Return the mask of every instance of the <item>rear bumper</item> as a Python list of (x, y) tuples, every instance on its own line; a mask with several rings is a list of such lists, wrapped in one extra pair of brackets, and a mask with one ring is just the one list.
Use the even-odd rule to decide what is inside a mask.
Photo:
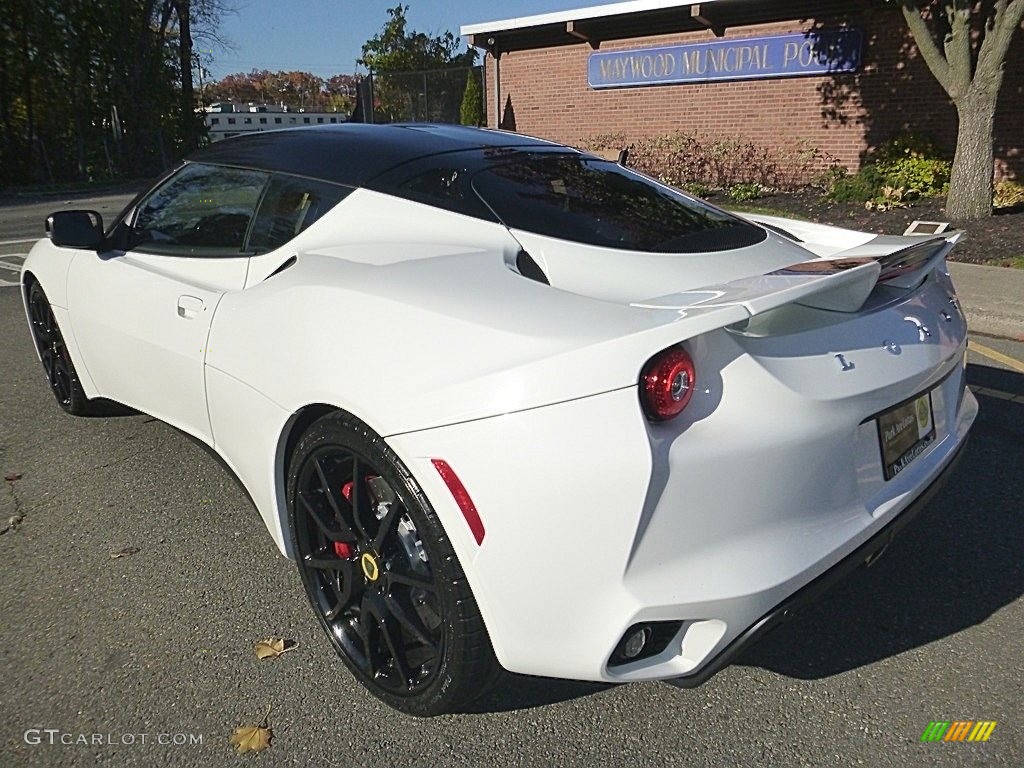
[[(743, 508), (723, 507), (708, 492), (688, 498), (665, 494), (634, 391), (622, 391), (567, 404), (387, 439), (417, 478), (448, 533), (480, 607), (498, 660), (509, 672), (607, 682), (674, 679), (696, 686), (730, 661), (744, 647), (859, 564), (877, 554), (939, 489), (960, 453), (978, 406), (969, 391), (944, 429), (944, 437), (888, 485), (889, 497), (869, 507), (855, 498), (830, 507), (813, 487), (775, 531), (760, 524), (761, 517), (780, 508), (775, 490), (805, 481), (806, 470), (797, 464), (770, 489), (751, 482), (740, 472), (719, 471), (712, 478), (722, 494), (745, 494)], [(660, 652), (634, 662), (610, 665), (611, 655), (630, 626), (675, 621), (680, 628)], [(451, 495), (429, 460), (444, 458), (459, 475), (479, 511), (486, 533), (478, 546)], [(749, 521), (723, 537), (714, 523), (733, 520), (730, 515)], [(699, 471), (686, 473), (693, 487), (701, 485)]]
[[(670, 423), (653, 424), (644, 419), (635, 387), (524, 411), (386, 438), (416, 477), (444, 525), (476, 597), (500, 662), (509, 672), (607, 682), (674, 679), (699, 683), (795, 608), (874, 553), (934, 494), (959, 454), (978, 408), (963, 379), (966, 327), (958, 315), (943, 319), (935, 307), (945, 306), (948, 286), (937, 276), (903, 300), (870, 313), (783, 336), (747, 336), (716, 330), (686, 342), (698, 366), (699, 387), (684, 415)], [(883, 475), (876, 415), (920, 393), (930, 392), (936, 438), (895, 478)], [(481, 516), (487, 534), (479, 546), (430, 460), (443, 458), (459, 475)], [(657, 643), (628, 663), (615, 654), (620, 642), (637, 625), (657, 626)], [(923, 335), (914, 321), (927, 324), (930, 335)]]
[(676, 678), (673, 682), (683, 687), (697, 687), (734, 661), (747, 649), (802, 608), (817, 601), (827, 591), (862, 566), (870, 566), (880, 557), (894, 539), (897, 533), (910, 523), (923, 508), (927, 506), (945, 484), (961, 460), (967, 439), (961, 442), (954, 455), (938, 477), (906, 508), (867, 541), (828, 570), (786, 599), (751, 625), (725, 648), (705, 664), (697, 673)]

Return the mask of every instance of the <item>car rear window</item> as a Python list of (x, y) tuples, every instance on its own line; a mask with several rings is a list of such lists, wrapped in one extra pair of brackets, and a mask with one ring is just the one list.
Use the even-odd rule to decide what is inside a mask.
[(350, 193), (352, 189), (334, 184), (298, 177), (275, 175), (269, 183), (253, 222), (247, 245), (248, 249), (261, 253), (280, 247), (305, 230)]
[(472, 181), (474, 189), (507, 227), (591, 245), (627, 250), (674, 253), (717, 251), (744, 247), (763, 241), (767, 232), (725, 212), (695, 200), (615, 163), (575, 154), (520, 153), (476, 173)]

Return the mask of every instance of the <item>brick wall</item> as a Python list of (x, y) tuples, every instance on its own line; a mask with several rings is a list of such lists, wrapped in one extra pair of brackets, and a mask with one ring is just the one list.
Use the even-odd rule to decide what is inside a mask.
[[(728, 28), (723, 39), (709, 31), (630, 39), (601, 43), (601, 52), (653, 46), (806, 31), (816, 27), (854, 26), (865, 33), (861, 71), (819, 76), (594, 90), (587, 85), (587, 59), (592, 50), (588, 44), (506, 53), (501, 58), (501, 84), (504, 125), (524, 133), (575, 145), (586, 145), (595, 136), (620, 132), (629, 139), (681, 131), (741, 138), (785, 151), (806, 143), (831, 154), (852, 170), (858, 168), (868, 149), (905, 130), (930, 134), (952, 154), (955, 145), (957, 122), (955, 109), (920, 57), (899, 10), (858, 3), (834, 4), (844, 11), (823, 15), (813, 20), (796, 20)], [(1024, 34), (1018, 34), (1010, 50), (996, 119), (995, 144), (997, 175), (1024, 178)], [(494, 60), (487, 56), (488, 125), (494, 125)]]

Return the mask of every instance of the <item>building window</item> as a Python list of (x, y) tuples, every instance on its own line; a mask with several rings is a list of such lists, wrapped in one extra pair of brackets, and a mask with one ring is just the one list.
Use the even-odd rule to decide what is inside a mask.
[(330, 123), (334, 124), (335, 122), (336, 124), (336, 118), (332, 117), (330, 119)]
[(245, 118), (244, 121), (245, 124), (251, 124), (252, 121), (251, 118)]
[(236, 123), (236, 119), (234, 118), (228, 118), (228, 124), (234, 125)]
[(214, 118), (211, 118), (211, 125), (218, 125), (220, 121), (220, 118), (216, 117), (212, 117)]
[(323, 124), (324, 120), (324, 118), (320, 117), (317, 118), (317, 123), (319, 124)]
[(274, 120), (275, 124), (280, 124), (282, 123), (282, 119), (279, 117), (275, 117)]
[(259, 123), (262, 124), (267, 124), (267, 118), (265, 118), (261, 117), (260, 119), (259, 117)]
[(310, 124), (310, 119), (309, 117), (305, 117), (304, 119), (303, 117), (303, 123), (306, 124)]
[(290, 123), (292, 124), (296, 124), (297, 120), (297, 118), (293, 117), (290, 118)]

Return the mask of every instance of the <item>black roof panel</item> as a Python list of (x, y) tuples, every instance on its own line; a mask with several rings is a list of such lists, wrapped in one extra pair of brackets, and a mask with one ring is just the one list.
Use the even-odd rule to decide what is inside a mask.
[(359, 186), (390, 168), (418, 158), (436, 154), (492, 147), (553, 147), (552, 143), (514, 133), (452, 125), (430, 124), (402, 124), (380, 125), (346, 123), (293, 128), (254, 133), (218, 141), (192, 154), (187, 160), (296, 174), (352, 186)]

